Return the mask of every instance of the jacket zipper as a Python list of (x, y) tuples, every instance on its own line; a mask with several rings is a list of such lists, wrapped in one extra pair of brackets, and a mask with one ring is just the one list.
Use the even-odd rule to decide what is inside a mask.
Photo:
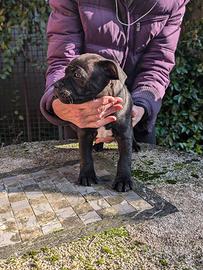
[(126, 44), (125, 48), (124, 55), (123, 59), (121, 63), (121, 68), (124, 69), (125, 63), (126, 63), (129, 50), (129, 43), (130, 27), (130, 15), (126, 2), (125, 4), (125, 9), (127, 16), (127, 20), (128, 24), (127, 22), (128, 25), (126, 31)]
[[(125, 2), (125, 10), (127, 14), (127, 22), (128, 20), (127, 24), (126, 37), (126, 45), (123, 59), (121, 63), (121, 66), (123, 69), (127, 60), (127, 56), (129, 51), (129, 43), (130, 29), (131, 25), (130, 20), (130, 13), (127, 5)], [(157, 18), (154, 18), (150, 20), (149, 19), (145, 20), (144, 19), (145, 15), (141, 20), (136, 23), (136, 31), (139, 32), (140, 32), (141, 27), (141, 23), (146, 23), (148, 21), (152, 22), (153, 21), (157, 21)], [(158, 0), (153, 7), (146, 13), (146, 15), (155, 7), (158, 2)]]

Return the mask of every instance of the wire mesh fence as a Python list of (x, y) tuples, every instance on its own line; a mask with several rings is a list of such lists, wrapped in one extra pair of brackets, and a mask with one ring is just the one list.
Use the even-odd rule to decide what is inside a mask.
[[(52, 125), (42, 116), (39, 107), (40, 99), (43, 94), (45, 84), (46, 42), (39, 41), (33, 34), (30, 44), (27, 44), (23, 51), (15, 60), (15, 65), (11, 74), (6, 80), (0, 80), (0, 144), (4, 145), (24, 142), (27, 141), (37, 141), (55, 139), (59, 139), (59, 132), (58, 127)], [(3, 67), (4, 63), (3, 59), (0, 55), (0, 69)], [(14, 31), (14, 36), (13, 43), (17, 39), (18, 31)]]

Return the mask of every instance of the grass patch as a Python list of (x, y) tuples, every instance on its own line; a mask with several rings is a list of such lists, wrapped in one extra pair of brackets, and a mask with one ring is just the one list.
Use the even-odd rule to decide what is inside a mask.
[(180, 170), (184, 168), (185, 166), (185, 164), (183, 163), (175, 163), (174, 166), (175, 171), (176, 170)]
[(191, 173), (191, 176), (197, 179), (199, 178), (199, 175), (194, 173)]
[(101, 258), (99, 258), (96, 262), (97, 265), (101, 265), (105, 264), (105, 260), (102, 256)]
[(165, 259), (160, 259), (159, 261), (162, 266), (168, 266), (168, 261)]
[[(134, 263), (137, 256), (148, 256), (148, 252), (150, 248), (147, 244), (135, 239), (131, 237), (131, 234), (127, 231), (125, 227), (119, 227), (115, 228), (111, 228), (103, 232), (95, 233), (90, 236), (83, 237), (78, 240), (71, 243), (64, 243), (60, 248), (54, 247), (48, 247), (46, 246), (42, 248), (38, 252), (34, 250), (30, 251), (25, 260), (21, 258), (18, 258), (19, 268), (10, 268), (18, 270), (24, 269), (24, 265), (28, 265), (29, 269), (43, 270), (41, 264), (45, 265), (44, 269), (46, 268), (46, 264), (50, 267), (60, 270), (86, 270), (109, 269), (124, 269), (121, 267), (125, 264), (127, 268), (135, 264), (136, 269), (142, 269), (142, 261)], [(168, 265), (168, 261), (164, 259), (161, 255), (157, 254), (156, 266), (158, 262), (160, 269), (167, 269)]]
[(111, 237), (109, 238), (113, 237), (115, 238), (116, 237), (128, 237), (129, 235), (128, 231), (123, 227), (119, 227), (121, 228), (114, 228), (107, 230), (103, 232), (103, 235), (108, 238)]
[(151, 173), (147, 171), (139, 170), (141, 169), (135, 169), (137, 170), (132, 170), (132, 176), (142, 181), (143, 182), (152, 181), (156, 179), (160, 178), (161, 175), (165, 175), (166, 173), (166, 171), (158, 172)]
[(173, 179), (168, 179), (167, 178), (166, 183), (171, 184), (173, 185), (177, 183), (177, 180)]
[(104, 247), (101, 247), (101, 250), (106, 253), (109, 254), (113, 254), (113, 252), (110, 247), (106, 246), (102, 246)]
[(23, 259), (31, 258), (31, 259), (35, 260), (37, 255), (39, 254), (39, 251), (33, 250), (31, 250), (29, 251), (22, 256)]
[(59, 255), (55, 254), (53, 255), (51, 255), (51, 256), (47, 258), (50, 262), (54, 263), (59, 260)]
[(48, 253), (50, 251), (50, 247), (49, 249), (46, 245), (45, 247), (42, 247), (41, 250), (43, 253)]

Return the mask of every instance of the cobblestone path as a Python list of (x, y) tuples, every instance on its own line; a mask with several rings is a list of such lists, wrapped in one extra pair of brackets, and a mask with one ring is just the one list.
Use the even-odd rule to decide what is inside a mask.
[[(142, 212), (147, 209), (154, 207), (133, 191), (125, 193), (120, 193), (114, 192), (111, 188), (110, 183), (103, 183), (86, 187), (80, 186), (76, 184), (77, 177), (80, 165), (76, 164), (71, 166), (66, 166), (55, 169), (46, 169), (27, 174), (22, 174), (15, 176), (0, 179), (0, 247), (22, 243), (65, 228), (74, 228), (80, 226), (87, 226), (92, 223), (99, 222), (104, 219), (122, 215)], [(104, 169), (96, 172), (98, 176), (108, 177), (110, 173)]]

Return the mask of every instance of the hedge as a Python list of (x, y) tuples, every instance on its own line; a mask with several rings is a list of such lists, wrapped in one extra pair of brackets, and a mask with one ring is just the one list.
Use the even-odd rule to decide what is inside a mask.
[(183, 150), (195, 152), (199, 154), (203, 153), (202, 149), (203, 135), (203, 90), (203, 18), (198, 21), (191, 24), (188, 20), (185, 25), (185, 31), (179, 44), (176, 54), (176, 66), (171, 75), (171, 83), (164, 98), (161, 112), (158, 117), (157, 126), (157, 135), (159, 144)]

